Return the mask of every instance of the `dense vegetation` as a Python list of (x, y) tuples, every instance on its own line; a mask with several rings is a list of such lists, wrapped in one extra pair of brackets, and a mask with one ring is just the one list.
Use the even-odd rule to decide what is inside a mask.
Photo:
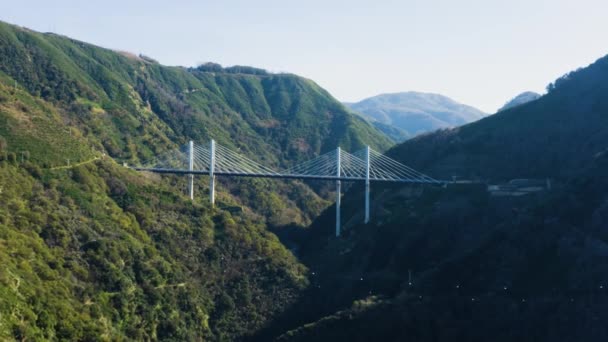
[(447, 129), (440, 132), (419, 137), (405, 143), (394, 149), (393, 155), (407, 161), (411, 166), (425, 170), (436, 176), (448, 178), (455, 176), (465, 179), (500, 180), (515, 178), (563, 178), (574, 175), (577, 170), (590, 164), (598, 154), (606, 150), (608, 137), (608, 61), (608, 56), (600, 59), (588, 67), (566, 75), (551, 85), (549, 94), (527, 104), (503, 111), (474, 123), (453, 129)]
[(360, 224), (361, 188), (354, 186), (342, 204), (347, 223), (342, 239), (329, 239), (332, 211), (327, 211), (314, 223), (309, 234), (295, 239), (302, 259), (311, 270), (310, 286), (300, 302), (292, 307), (276, 324), (260, 333), (257, 338), (302, 341), (366, 340), (469, 341), (598, 341), (608, 339), (608, 330), (603, 322), (608, 318), (608, 272), (608, 183), (605, 176), (608, 171), (608, 124), (608, 56), (588, 67), (569, 74), (557, 81), (547, 96), (463, 127), (418, 137), (392, 149), (389, 154), (419, 169), (440, 177), (456, 176), (501, 182), (514, 178), (549, 177), (554, 181), (552, 190), (520, 197), (494, 197), (487, 192), (484, 184), (451, 184), (446, 188), (373, 185), (373, 224)]
[[(363, 120), (353, 115), (325, 91), (309, 80), (291, 74), (270, 74), (254, 68), (238, 67), (201, 66), (197, 68), (165, 67), (149, 59), (112, 51), (52, 34), (42, 34), (0, 23), (0, 76), (7, 87), (15, 86), (17, 90), (24, 90), (35, 101), (54, 104), (63, 123), (60, 129), (80, 135), (93, 150), (104, 151), (117, 160), (137, 163), (192, 140), (204, 142), (214, 138), (221, 144), (241, 151), (270, 166), (286, 166), (340, 146), (348, 150), (358, 149), (368, 144), (382, 150), (390, 146), (390, 140)], [(305, 224), (327, 203), (308, 192), (293, 192), (292, 200), (307, 204), (283, 210), (269, 202), (258, 201), (244, 196), (239, 197), (276, 224)], [(266, 193), (265, 199), (272, 197), (267, 188), (277, 188), (276, 192), (285, 195), (291, 191), (280, 182), (262, 181), (251, 184), (254, 193)], [(8, 150), (17, 153), (22, 144), (8, 144)], [(49, 162), (40, 153), (40, 162)], [(5, 140), (14, 139), (5, 132)]]
[(0, 338), (32, 339), (115, 340), (120, 338), (186, 340), (205, 338), (223, 339), (243, 335), (253, 330), (295, 298), (299, 289), (307, 284), (305, 270), (266, 228), (245, 215), (213, 210), (204, 205), (191, 203), (172, 193), (170, 185), (139, 177), (108, 161), (100, 161), (66, 170), (44, 171), (29, 162), (19, 164), (4, 161), (0, 169), (0, 183), (2, 187), (0, 217), (0, 261), (4, 265), (0, 277), (0, 292), (2, 297)]
[[(355, 117), (313, 82), (293, 75), (277, 75), (253, 68), (207, 64), (194, 68), (165, 67), (148, 57), (118, 53), (63, 37), (0, 24), (0, 264), (0, 340), (13, 340), (351, 340), (488, 341), (537, 340), (555, 341), (606, 340), (608, 253), (608, 156), (608, 57), (557, 80), (544, 97), (466, 126), (417, 137), (388, 151), (391, 156), (437, 178), (477, 179), (479, 184), (451, 184), (447, 188), (373, 184), (373, 223), (361, 224), (362, 188), (353, 185), (343, 200), (344, 235), (339, 239), (333, 238), (333, 208), (322, 211), (329, 203), (304, 183), (241, 180), (222, 184), (215, 209), (202, 200), (188, 201), (179, 191), (185, 187), (184, 177), (163, 177), (126, 170), (117, 161), (139, 162), (190, 140), (214, 138), (224, 145), (237, 148), (267, 164), (283, 167), (340, 145), (347, 150), (370, 144), (379, 150), (389, 147), (389, 141), (364, 120)], [(530, 177), (553, 179), (553, 190), (520, 197), (490, 197), (484, 183)], [(269, 226), (296, 225), (278, 231), (288, 244), (297, 247), (298, 259), (269, 231)], [(297, 227), (322, 212), (307, 231)], [(206, 189), (202, 179), (196, 191)]]
[[(366, 122), (348, 113), (342, 105), (311, 81), (292, 75), (277, 75), (246, 67), (204, 69), (162, 66), (149, 57), (116, 52), (52, 34), (42, 34), (0, 23), (0, 264), (0, 340), (233, 340), (252, 334), (291, 305), (308, 282), (306, 270), (267, 228), (284, 224), (303, 225), (329, 203), (304, 184), (249, 180), (221, 183), (216, 208), (208, 207), (205, 196), (192, 202), (183, 197), (184, 177), (163, 177), (139, 174), (123, 167), (115, 161), (136, 164), (191, 140), (202, 141), (213, 138), (224, 145), (239, 149), (261, 162), (282, 167), (341, 145), (349, 150), (369, 144), (380, 150), (388, 147), (390, 141)], [(206, 188), (204, 178), (197, 182), (197, 195)]]

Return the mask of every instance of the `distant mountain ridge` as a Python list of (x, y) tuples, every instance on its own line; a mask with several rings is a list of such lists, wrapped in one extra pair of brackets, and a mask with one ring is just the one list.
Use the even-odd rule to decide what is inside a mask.
[[(472, 122), (487, 116), (484, 112), (471, 106), (459, 103), (443, 95), (410, 91), (398, 93), (382, 94), (354, 103), (345, 103), (346, 106), (373, 122), (391, 126), (403, 131), (405, 137), (412, 137), (418, 134), (442, 128), (457, 126)], [(376, 127), (386, 132), (382, 127), (376, 124)]]
[(541, 95), (535, 92), (530, 91), (526, 91), (518, 95), (512, 99), (510, 100), (498, 110), (498, 112), (502, 111), (519, 106), (532, 101), (536, 100), (541, 97)]

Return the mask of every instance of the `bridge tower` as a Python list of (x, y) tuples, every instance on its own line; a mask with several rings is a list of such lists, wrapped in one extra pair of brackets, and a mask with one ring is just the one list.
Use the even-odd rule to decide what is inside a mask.
[[(183, 147), (178, 148), (176, 160), (175, 151), (169, 151), (168, 158), (166, 153), (150, 162), (148, 167), (131, 167), (136, 170), (166, 174), (188, 175), (188, 195), (192, 201), (194, 197), (194, 175), (206, 174), (210, 176), (209, 192), (210, 202), (213, 207), (215, 200), (215, 176), (282, 178), (290, 179), (294, 178), (328, 180), (336, 180), (336, 215), (335, 234), (338, 238), (341, 234), (341, 181), (365, 182), (365, 193), (364, 224), (371, 223), (371, 216), (370, 181), (385, 181), (405, 183), (447, 185), (448, 182), (436, 180), (373, 150), (368, 146), (364, 149), (351, 154), (343, 151), (338, 146), (335, 152), (331, 151), (314, 159), (291, 167), (280, 172), (275, 171), (216, 143), (212, 138), (208, 150), (203, 152), (202, 147), (195, 146), (193, 141), (188, 141), (187, 156), (184, 156)], [(178, 160), (181, 165), (176, 168), (175, 164)], [(187, 158), (187, 164), (184, 163)]]
[[(189, 141), (188, 148), (188, 169), (189, 171), (193, 171), (194, 161), (194, 145), (193, 141)], [(194, 174), (190, 172), (189, 177), (189, 196), (192, 201), (194, 198)]]
[(366, 157), (365, 160), (366, 164), (365, 175), (365, 216), (364, 223), (366, 224), (370, 222), (370, 147), (366, 145), (366, 149), (365, 153)]
[(215, 140), (211, 139), (210, 150), (210, 164), (209, 168), (210, 184), (210, 202), (212, 206), (214, 206), (215, 198), (215, 144)]
[(336, 175), (338, 178), (336, 181), (336, 237), (340, 237), (341, 219), (340, 207), (341, 205), (341, 183), (340, 179), (341, 173), (341, 150), (339, 146), (336, 151), (336, 156), (337, 168)]

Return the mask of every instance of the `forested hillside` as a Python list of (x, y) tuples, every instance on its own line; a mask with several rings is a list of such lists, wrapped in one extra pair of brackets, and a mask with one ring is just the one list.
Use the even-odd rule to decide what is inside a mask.
[[(607, 340), (608, 248), (608, 57), (556, 80), (543, 97), (465, 126), (419, 136), (391, 149), (389, 140), (366, 121), (353, 115), (314, 82), (300, 77), (240, 66), (226, 68), (210, 63), (193, 68), (163, 66), (148, 57), (116, 52), (64, 37), (0, 23), (0, 264), (0, 340), (268, 340), (505, 341), (598, 341)], [(211, 207), (206, 201), (207, 178), (197, 178), (194, 202), (185, 197), (186, 178), (139, 173), (122, 166), (122, 162), (138, 164), (192, 140), (205, 142), (211, 138), (264, 164), (283, 168), (337, 147), (352, 151), (367, 144), (434, 178), (464, 181), (443, 186), (372, 184), (372, 223), (362, 224), (362, 185), (344, 185), (342, 237), (333, 237), (334, 208), (329, 206), (328, 188), (291, 181), (220, 179), (217, 206)], [(550, 179), (552, 187), (523, 196), (494, 196), (487, 191), (487, 184), (501, 184), (516, 178)], [(284, 232), (282, 244), (272, 231)], [(297, 258), (284, 245), (294, 246)]]
[(513, 178), (561, 178), (574, 175), (577, 170), (590, 164), (599, 153), (603, 153), (608, 147), (608, 55), (587, 67), (565, 75), (548, 86), (548, 94), (532, 102), (510, 109), (468, 125), (419, 137), (397, 147), (391, 153), (407, 161), (411, 166), (425, 170), (437, 176), (446, 177), (457, 176), (463, 179), (501, 180)]
[[(438, 178), (449, 179), (454, 175), (482, 182), (450, 184), (446, 187), (372, 185), (372, 223), (364, 226), (357, 215), (363, 196), (361, 187), (354, 187), (343, 202), (343, 216), (358, 218), (345, 224), (343, 239), (329, 239), (333, 213), (329, 210), (313, 223), (310, 233), (299, 241), (301, 258), (315, 275), (306, 294), (279, 322), (259, 335), (258, 340), (304, 341), (367, 340), (400, 341), (406, 340), (427, 341), (598, 341), (608, 339), (608, 329), (600, 323), (608, 319), (607, 301), (608, 215), (607, 151), (608, 145), (608, 56), (587, 67), (568, 74), (550, 85), (548, 94), (535, 101), (505, 111), (471, 124), (418, 137), (396, 147), (388, 152), (394, 158)], [(486, 190), (487, 184), (501, 184), (515, 178), (551, 178), (551, 189), (520, 196), (494, 196)]]
[(337, 147), (352, 149), (369, 144), (380, 150), (389, 147), (389, 140), (363, 120), (354, 116), (315, 83), (291, 74), (270, 74), (253, 68), (204, 65), (198, 68), (164, 67), (148, 57), (116, 52), (53, 34), (43, 34), (0, 22), (0, 264), (0, 340), (233, 340), (252, 334), (291, 304), (308, 283), (306, 270), (269, 230), (268, 225), (304, 224), (329, 203), (302, 183), (240, 180), (221, 184), (216, 209), (206, 203), (206, 179), (197, 180), (197, 199), (192, 202), (184, 198), (185, 177), (162, 177), (137, 173), (120, 165), (124, 161), (134, 165), (191, 140), (204, 141), (213, 138), (222, 144), (241, 151), (257, 161), (274, 166), (285, 166)]
[[(54, 104), (63, 123), (86, 140), (91, 149), (107, 152), (113, 158), (133, 164), (147, 160), (166, 150), (175, 148), (189, 140), (204, 141), (214, 138), (221, 144), (238, 150), (269, 166), (286, 166), (340, 146), (348, 151), (368, 144), (382, 150), (390, 146), (389, 139), (363, 120), (351, 114), (325, 91), (309, 80), (291, 74), (270, 74), (254, 68), (236, 67), (224, 69), (217, 65), (203, 65), (197, 68), (165, 67), (148, 58), (120, 53), (52, 34), (41, 34), (6, 24), (0, 24), (0, 68), (6, 84), (25, 91), (41, 101)], [(305, 223), (327, 204), (313, 195), (305, 198), (291, 198), (299, 203), (307, 203), (289, 210), (278, 201), (254, 201), (244, 195), (241, 199), (277, 224)], [(271, 184), (281, 195), (290, 192), (281, 183), (263, 182), (249, 182), (258, 193)], [(22, 146), (13, 142), (6, 148), (14, 153)], [(37, 154), (38, 162), (49, 162), (42, 154)], [(266, 199), (277, 197), (267, 193)]]

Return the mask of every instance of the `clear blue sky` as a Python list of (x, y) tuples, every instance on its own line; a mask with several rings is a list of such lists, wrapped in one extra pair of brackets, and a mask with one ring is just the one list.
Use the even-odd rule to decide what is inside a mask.
[(56, 0), (0, 0), (3, 4), (0, 13), (1, 20), (45, 32), (52, 31), (105, 47), (149, 55), (164, 64), (191, 66), (211, 60), (224, 65), (251, 65), (274, 71), (292, 72), (312, 79), (343, 101), (354, 101), (381, 93), (413, 90), (440, 93), (492, 113), (510, 98), (525, 90), (543, 92), (547, 84), (568, 71), (587, 65), (608, 53), (606, 38), (608, 31), (608, 0), (516, 0), (402, 1), (258, 0), (253, 1), (133, 0), (78, 1)]

